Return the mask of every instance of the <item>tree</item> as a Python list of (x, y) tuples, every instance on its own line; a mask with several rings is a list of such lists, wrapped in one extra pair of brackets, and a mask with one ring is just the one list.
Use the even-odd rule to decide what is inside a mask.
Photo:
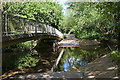
[(40, 20), (38, 21), (43, 22), (47, 24), (52, 25), (52, 26), (57, 28), (61, 25), (60, 22), (61, 21), (63, 17), (62, 8), (59, 4), (57, 4), (54, 2), (15, 2), (17, 3), (12, 2), (8, 2), (5, 4), (3, 4), (4, 12), (6, 11), (6, 13), (19, 16), (25, 17), (31, 19)]
[[(120, 2), (108, 2), (110, 3), (106, 2), (102, 3), (97, 2), (91, 3), (74, 2), (71, 2), (66, 4), (70, 6), (67, 8), (72, 10), (74, 14), (72, 16), (74, 17), (74, 21), (77, 23), (73, 25), (74, 26), (70, 28), (72, 29), (73, 28), (75, 29), (73, 33), (77, 35), (77, 37), (82, 38), (85, 36), (85, 39), (88, 35), (88, 38), (92, 37), (93, 39), (99, 37), (97, 38), (101, 38), (103, 41), (103, 39), (108, 40), (112, 38), (116, 38), (119, 42), (119, 36), (120, 28), (119, 30), (120, 21), (119, 23), (120, 19), (120, 10), (119, 8)], [(80, 36), (81, 35), (83, 36)]]

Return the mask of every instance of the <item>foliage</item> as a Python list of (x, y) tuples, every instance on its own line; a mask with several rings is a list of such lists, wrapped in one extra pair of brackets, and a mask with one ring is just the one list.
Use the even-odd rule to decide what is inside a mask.
[(111, 58), (114, 60), (119, 64), (120, 62), (120, 51), (116, 50), (114, 52), (113, 50), (110, 54)]
[(24, 43), (15, 44), (19, 47), (30, 48), (33, 44), (32, 43), (33, 39), (32, 41), (22, 42)]
[(82, 34), (79, 36), (83, 39), (100, 39), (100, 37), (102, 37), (99, 32), (98, 34), (97, 32), (95, 33), (91, 32), (91, 33), (86, 34)]
[(22, 69), (36, 66), (36, 63), (39, 61), (38, 54), (33, 51), (29, 52), (15, 51), (13, 52), (7, 52), (7, 53), (2, 55), (2, 71), (3, 73), (13, 69), (23, 68)]
[(65, 33), (63, 36), (63, 39), (66, 39), (67, 37)]
[(67, 12), (66, 16), (63, 22), (65, 24), (62, 27), (64, 32), (69, 33), (70, 31), (75, 34), (75, 36), (79, 38), (94, 39), (94, 38), (99, 39), (106, 39), (108, 40), (112, 38), (116, 38), (116, 40), (119, 36), (120, 28), (119, 30), (120, 21), (119, 16), (120, 18), (120, 10), (119, 8), (120, 2), (116, 2), (106, 3), (107, 2), (100, 3), (98, 2), (92, 3), (72, 2), (68, 2), (67, 5), (69, 6)]
[(8, 46), (2, 49), (4, 51), (16, 51), (14, 50), (18, 51), (22, 49), (24, 51), (29, 51), (30, 50), (32, 46), (34, 46), (34, 44), (32, 44), (32, 42), (33, 40), (29, 41), (28, 41), (20, 43), (14, 45)]
[(17, 3), (12, 2), (8, 2), (5, 4), (3, 4), (4, 12), (8, 13), (9, 14), (15, 15), (23, 17), (23, 16), (28, 18), (31, 19), (40, 20), (38, 21), (43, 22), (45, 23), (53, 26), (54, 27), (59, 28), (57, 27), (61, 25), (61, 21), (63, 17), (62, 8), (60, 5), (54, 2), (15, 2)]
[(29, 53), (23, 57), (23, 56), (19, 58), (17, 63), (16, 64), (18, 68), (20, 68), (31, 67), (36, 66), (35, 62), (36, 63), (40, 60), (38, 59), (37, 59), (31, 56), (35, 55), (31, 52), (32, 53)]

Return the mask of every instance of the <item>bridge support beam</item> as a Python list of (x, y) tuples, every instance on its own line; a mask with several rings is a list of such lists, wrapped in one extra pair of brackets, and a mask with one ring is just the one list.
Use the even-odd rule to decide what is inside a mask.
[(49, 50), (48, 49), (53, 52), (56, 52), (58, 48), (56, 40), (48, 40), (42, 39), (44, 40), (39, 40), (37, 43), (36, 47), (34, 48), (38, 51), (45, 50)]
[(60, 40), (62, 39), (58, 37), (53, 35), (45, 34), (40, 34), (36, 33), (38, 34), (34, 33), (32, 34), (22, 34), (12, 35), (8, 36), (10, 35), (6, 36), (3, 36), (2, 39), (2, 48), (6, 47), (7, 46), (13, 45), (18, 43), (27, 41), (32, 40), (36, 40), (41, 39), (42, 41), (42, 39), (50, 41), (50, 42), (56, 40)]

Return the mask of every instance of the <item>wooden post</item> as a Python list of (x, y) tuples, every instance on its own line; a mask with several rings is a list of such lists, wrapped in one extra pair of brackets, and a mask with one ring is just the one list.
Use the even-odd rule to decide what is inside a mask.
[(46, 25), (44, 24), (43, 23), (44, 33), (46, 33)]
[(6, 36), (8, 33), (8, 18), (6, 13), (5, 15), (5, 30)]
[(26, 24), (25, 26), (26, 20), (24, 18), (23, 22), (24, 26), (23, 24), (24, 28), (24, 35), (26, 32)]
[(24, 32), (24, 19), (21, 19), (22, 29), (23, 34)]
[(63, 48), (59, 55), (59, 57), (58, 57), (56, 62), (51, 69), (50, 73), (51, 71), (52, 73), (58, 64), (64, 52), (64, 50)]
[(37, 33), (37, 22), (35, 22), (35, 33)]
[(42, 33), (44, 33), (44, 24), (42, 24)]
[(32, 23), (30, 26), (30, 31), (32, 34)]
[(46, 31), (48, 34), (48, 28), (46, 23)]

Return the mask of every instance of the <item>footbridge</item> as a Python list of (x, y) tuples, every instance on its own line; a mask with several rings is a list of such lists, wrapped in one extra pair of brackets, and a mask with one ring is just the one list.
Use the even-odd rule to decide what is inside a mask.
[(27, 41), (32, 40), (48, 39), (49, 40), (61, 40), (63, 36), (63, 34), (57, 29), (52, 26), (51, 26), (48, 24), (47, 24), (40, 22), (37, 20), (30, 19), (17, 16), (16, 16), (5, 14), (4, 17), (4, 24), (2, 26), (3, 29), (2, 32), (3, 30), (2, 35), (2, 45), (3, 49), (4, 47), (12, 45), (18, 43)]

